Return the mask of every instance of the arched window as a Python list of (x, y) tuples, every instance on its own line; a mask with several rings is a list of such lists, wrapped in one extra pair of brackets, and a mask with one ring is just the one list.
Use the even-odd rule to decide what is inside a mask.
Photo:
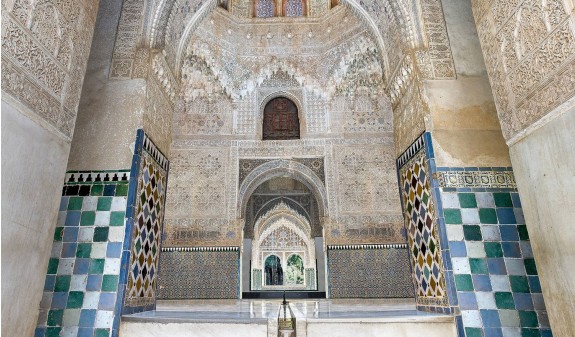
[(299, 17), (304, 16), (304, 1), (302, 0), (286, 0), (285, 3), (285, 16), (290, 17)]
[(277, 97), (268, 102), (264, 108), (263, 129), (263, 140), (277, 140), (300, 139), (300, 129), (297, 105), (288, 98), (282, 97)]
[(255, 17), (262, 18), (272, 17), (275, 16), (275, 7), (276, 5), (275, 0), (256, 0), (255, 9)]
[(289, 257), (287, 261), (286, 276), (286, 285), (303, 285), (305, 280), (304, 279), (304, 265), (303, 260), (301, 256), (297, 254), (294, 254)]
[(268, 286), (279, 285), (283, 285), (283, 269), (281, 265), (281, 261), (279, 257), (275, 255), (271, 255), (265, 259), (265, 285)]

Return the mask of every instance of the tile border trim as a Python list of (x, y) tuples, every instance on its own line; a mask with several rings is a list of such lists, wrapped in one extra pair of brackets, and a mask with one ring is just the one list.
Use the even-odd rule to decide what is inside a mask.
[(359, 244), (357, 245), (328, 245), (326, 250), (358, 250), (379, 249), (408, 249), (407, 244)]
[(400, 155), (396, 161), (397, 167), (398, 169), (402, 167), (412, 158), (423, 148), (424, 148), (425, 144), (424, 140), (426, 132), (424, 132), (419, 136), (418, 136), (414, 142)]
[(438, 184), (440, 188), (507, 188), (516, 189), (517, 187), (513, 171), (509, 168), (504, 167), (502, 168), (463, 168), (460, 170), (454, 170), (453, 168), (449, 170), (442, 170), (442, 168), (438, 168), (437, 175)]
[(130, 181), (130, 170), (103, 170), (81, 171), (70, 170), (66, 172), (65, 177), (64, 185), (84, 184), (88, 184), (128, 182)]
[(239, 251), (241, 247), (237, 246), (216, 246), (212, 247), (163, 247), (161, 248), (161, 252), (210, 252)]
[(148, 152), (157, 163), (167, 172), (168, 170), (168, 164), (169, 164), (168, 160), (165, 155), (161, 152), (151, 139), (146, 133), (143, 133), (143, 149)]

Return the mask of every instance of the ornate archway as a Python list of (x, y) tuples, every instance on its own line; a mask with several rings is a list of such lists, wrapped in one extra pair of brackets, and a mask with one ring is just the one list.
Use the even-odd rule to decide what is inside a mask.
[(282, 202), (257, 219), (254, 230), (255, 234), (251, 251), (251, 290), (317, 290), (315, 242), (311, 234), (311, 227), (307, 219)]

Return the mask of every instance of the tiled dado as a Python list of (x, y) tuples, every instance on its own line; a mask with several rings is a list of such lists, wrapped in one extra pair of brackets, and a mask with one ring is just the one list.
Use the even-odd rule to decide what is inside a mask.
[(48, 267), (45, 285), (35, 337), (118, 337), (121, 314), (150, 309), (155, 306), (155, 291), (167, 178), (168, 162), (142, 130), (138, 130), (131, 170), (107, 171), (73, 171), (67, 172), (50, 261)]
[[(121, 262), (121, 256), (125, 230), (124, 222), (129, 178), (129, 170), (124, 171), (68, 172), (63, 190), (51, 254), (48, 267), (35, 337), (72, 336), (108, 337), (112, 336)], [(112, 181), (114, 175), (119, 178)], [(102, 176), (98, 181), (95, 176)], [(112, 177), (105, 180), (105, 176)], [(84, 177), (78, 182), (80, 176)]]
[(123, 247), (120, 277), (120, 287), (126, 291), (122, 294), (121, 313), (127, 314), (155, 309), (161, 238), (162, 233), (169, 162), (148, 136), (140, 129), (137, 133), (130, 177), (130, 191), (127, 202), (126, 221), (126, 240)]
[(437, 181), (432, 178), (435, 168), (430, 133), (424, 133), (398, 158), (397, 163), (403, 212), (408, 239), (408, 249), (410, 257), (412, 278), (415, 286), (416, 302), (419, 310), (447, 313), (457, 312), (457, 299), (454, 293), (453, 275), (445, 265), (445, 261), (449, 256), (447, 241), (444, 237), (444, 230), (438, 221), (438, 215), (437, 200), (439, 196), (437, 189)]
[(169, 272), (160, 274), (158, 280), (158, 298), (165, 299), (237, 299), (239, 294), (239, 247), (172, 247), (170, 248), (162, 248), (162, 253), (160, 257), (160, 264), (163, 270), (168, 270)]
[[(511, 168), (439, 168), (438, 174), (443, 216), (441, 220), (445, 225), (450, 250), (451, 262), (465, 335), (469, 337), (507, 336), (511, 337), (552, 336), (547, 317), (540, 284), (518, 193), (512, 187), (514, 183)], [(474, 177), (483, 177), (482, 181), (494, 181), (495, 185), (486, 185), (476, 178), (476, 184), (470, 184)], [(453, 179), (449, 184), (445, 176), (466, 178)]]
[(386, 245), (385, 244), (373, 245), (328, 246), (327, 256), (329, 276), (329, 292), (330, 298), (414, 298), (414, 290), (409, 267), (409, 254), (406, 244)]
[[(397, 160), (399, 179), (413, 268), (412, 272), (417, 291), (416, 299), (419, 310), (455, 313), (459, 337), (547, 337), (552, 336), (548, 321), (539, 281), (512, 169), (505, 167), (436, 167), (433, 150), (431, 134), (426, 132), (411, 145)], [(438, 275), (444, 274), (445, 293), (425, 291), (437, 274), (431, 272), (432, 268), (438, 268)], [(432, 247), (441, 246), (441, 251), (433, 253)], [(440, 253), (440, 259), (434, 258)]]

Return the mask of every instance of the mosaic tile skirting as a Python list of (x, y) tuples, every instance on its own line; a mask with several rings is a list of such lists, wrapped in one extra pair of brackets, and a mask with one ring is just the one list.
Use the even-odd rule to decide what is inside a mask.
[(158, 298), (163, 299), (236, 299), (239, 295), (239, 247), (224, 247), (234, 249), (216, 250), (177, 250), (161, 251), (160, 260), (161, 270), (159, 274), (159, 281)]
[(120, 283), (125, 292), (122, 302), (122, 314), (126, 314), (150, 310), (155, 308), (157, 281), (157, 275), (159, 271), (159, 259), (161, 247), (161, 237), (163, 222), (169, 162), (153, 143), (151, 139), (140, 129), (137, 133), (130, 177), (130, 190), (126, 214), (127, 220), (126, 239), (122, 254), (123, 262)]
[(416, 287), (416, 302), (421, 310), (451, 313), (453, 304), (448, 295), (448, 289), (451, 285), (449, 275), (444, 272), (443, 252), (446, 246), (441, 238), (441, 229), (437, 223), (436, 194), (432, 188), (436, 186), (432, 178), (434, 169), (433, 152), (431, 145), (431, 137), (429, 133), (424, 133), (415, 141), (405, 153), (401, 155), (397, 161), (402, 204), (405, 220), (405, 227), (407, 231), (409, 252), (411, 257), (412, 276)]
[(409, 252), (406, 248), (335, 249), (331, 248), (327, 253), (329, 277), (329, 290), (330, 298), (414, 298), (414, 292), (409, 263)]
[[(61, 200), (57, 224), (39, 313), (38, 325), (34, 337), (69, 336), (84, 336), (113, 337), (118, 336), (119, 321), (117, 300), (122, 248), (125, 234), (125, 214), (128, 190), (128, 181), (120, 179), (116, 181), (104, 179), (89, 181), (87, 174), (80, 179), (69, 179), (73, 176), (79, 177), (78, 172), (68, 172)], [(91, 171), (92, 177), (105, 177), (110, 171)], [(128, 171), (114, 171), (122, 174)]]
[(462, 323), (467, 337), (498, 336), (552, 336), (542, 295), (541, 288), (518, 193), (502, 191), (498, 192), (469, 192), (469, 188), (462, 188), (452, 192), (441, 191), (441, 198), (443, 217), (449, 242), (451, 260), (449, 264), (454, 276), (458, 300), (462, 316)]

